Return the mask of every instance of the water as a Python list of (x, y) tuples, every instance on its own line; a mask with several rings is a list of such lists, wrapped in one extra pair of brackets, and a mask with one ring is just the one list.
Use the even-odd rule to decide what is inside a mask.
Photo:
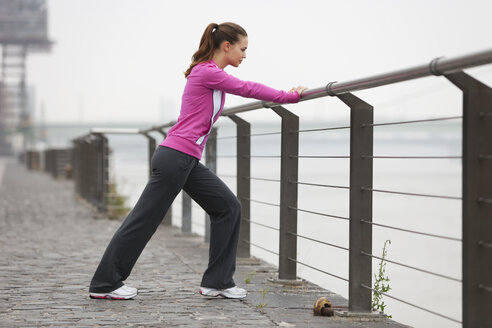
[[(418, 197), (375, 192), (373, 196), (373, 221), (380, 224), (457, 238), (461, 238), (461, 204), (459, 200)], [(461, 197), (461, 159), (374, 159), (374, 189), (388, 190)], [(430, 237), (373, 226), (373, 254), (380, 257), (385, 240), (392, 240), (386, 251), (388, 259), (461, 280), (461, 242)], [(375, 128), (374, 154), (389, 156), (461, 156), (461, 120)], [(461, 284), (387, 262), (386, 273), (390, 280), (390, 295), (461, 321)], [(138, 136), (110, 136), (110, 144), (113, 149), (112, 172), (121, 193), (128, 195), (128, 206), (134, 205), (145, 185), (148, 175), (147, 148), (146, 139)], [(349, 215), (349, 190), (299, 185), (298, 208), (344, 217)], [(332, 274), (348, 279), (348, 252), (298, 237), (298, 260)], [(349, 159), (299, 159), (299, 182), (345, 186), (349, 186)], [(349, 226), (348, 221), (299, 212), (298, 217), (298, 234), (348, 248)], [(349, 155), (349, 130), (344, 130), (301, 133), (299, 155)], [(414, 326), (455, 327), (460, 325), (385, 297), (386, 311), (397, 321)], [(347, 282), (298, 264), (298, 275), (348, 298)], [(235, 175), (235, 158), (219, 156), (235, 154), (235, 138), (218, 140), (218, 175)], [(276, 158), (252, 158), (251, 177), (276, 179), (280, 178), (280, 160)], [(253, 180), (251, 184), (252, 199), (279, 204), (279, 183)], [(280, 135), (252, 137), (252, 155), (280, 155)], [(253, 224), (251, 242), (278, 253), (278, 231)], [(278, 228), (279, 212), (278, 207), (251, 203), (251, 220)], [(194, 203), (193, 208), (193, 231), (200, 234), (204, 232), (204, 212)], [(277, 256), (252, 246), (252, 255), (277, 265)], [(278, 125), (255, 124), (251, 133), (279, 131)], [(173, 224), (180, 227), (181, 199), (179, 195), (173, 206), (174, 213)], [(219, 137), (236, 135), (231, 124), (223, 123), (219, 129)], [(232, 190), (236, 189), (235, 178), (223, 178)], [(373, 259), (373, 273), (378, 269), (379, 260)]]

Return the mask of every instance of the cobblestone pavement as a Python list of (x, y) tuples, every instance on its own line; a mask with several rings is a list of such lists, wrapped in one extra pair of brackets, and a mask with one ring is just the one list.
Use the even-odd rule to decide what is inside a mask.
[[(202, 297), (197, 293), (202, 271), (206, 266), (208, 249), (199, 236), (181, 236), (175, 228), (160, 227), (140, 257), (127, 283), (139, 289), (139, 295), (133, 300), (125, 301), (93, 300), (88, 297), (88, 284), (106, 246), (120, 222), (106, 219), (95, 219), (90, 208), (76, 197), (72, 181), (56, 180), (45, 173), (28, 171), (21, 165), (10, 159), (0, 158), (0, 162), (6, 163), (0, 187), (0, 327), (96, 327), (103, 326), (208, 327), (247, 327), (292, 326), (307, 327), (404, 327), (391, 321), (380, 323), (351, 323), (325, 317), (313, 317), (311, 307), (319, 296), (327, 296), (340, 306), (347, 302), (338, 296), (311, 284), (296, 288), (267, 284), (267, 278), (275, 274), (274, 268), (260, 261), (239, 262), (235, 279), (238, 285), (248, 288), (248, 297), (243, 300), (230, 300)], [(249, 274), (251, 282), (247, 285), (244, 280)], [(264, 297), (259, 291), (268, 289)], [(268, 305), (257, 307), (262, 302)]]

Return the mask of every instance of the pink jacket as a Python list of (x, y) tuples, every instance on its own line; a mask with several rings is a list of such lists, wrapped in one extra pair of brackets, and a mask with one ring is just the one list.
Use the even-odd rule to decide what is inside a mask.
[(211, 60), (196, 65), (188, 76), (182, 97), (181, 111), (177, 122), (168, 132), (167, 136), (160, 145), (175, 149), (200, 159), (206, 142), (213, 126), (223, 110), (225, 99), (225, 92), (245, 97), (278, 103), (295, 103), (299, 101), (299, 94), (276, 90), (262, 84), (249, 81), (243, 81), (234, 77), (218, 67), (215, 61)]

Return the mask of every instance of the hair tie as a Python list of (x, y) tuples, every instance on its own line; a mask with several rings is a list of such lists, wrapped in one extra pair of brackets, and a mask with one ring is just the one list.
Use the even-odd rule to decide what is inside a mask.
[(214, 28), (217, 29), (219, 28), (219, 25), (217, 24), (215, 24)]

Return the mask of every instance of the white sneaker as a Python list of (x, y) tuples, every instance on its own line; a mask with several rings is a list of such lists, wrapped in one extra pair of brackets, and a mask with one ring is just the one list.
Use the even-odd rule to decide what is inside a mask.
[(245, 298), (248, 292), (244, 289), (235, 286), (227, 289), (216, 289), (212, 288), (200, 287), (200, 294), (204, 296), (209, 296), (214, 297), (221, 296), (225, 298), (232, 298), (234, 299)]
[(130, 299), (135, 297), (138, 293), (136, 288), (131, 287), (124, 285), (123, 286), (109, 293), (89, 293), (89, 297), (96, 299), (104, 299), (125, 300)]

